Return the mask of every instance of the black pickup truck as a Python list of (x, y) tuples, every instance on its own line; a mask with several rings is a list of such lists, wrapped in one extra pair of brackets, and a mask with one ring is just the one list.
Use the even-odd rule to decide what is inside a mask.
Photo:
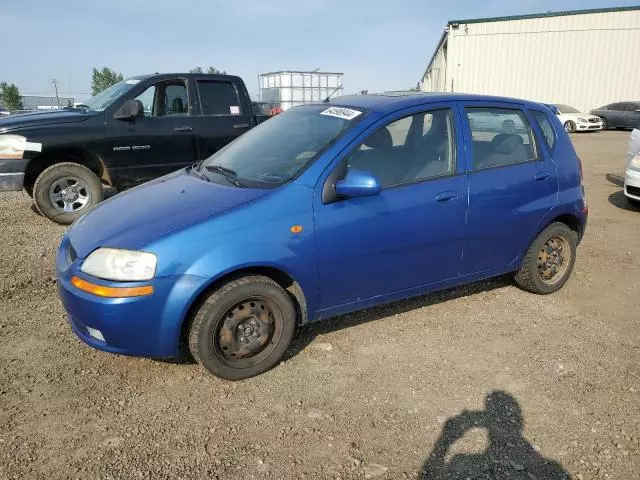
[(0, 191), (24, 190), (32, 196), (39, 211), (45, 216), (60, 224), (68, 224), (103, 199), (103, 185), (122, 190), (185, 167), (209, 156), (269, 116), (255, 114), (245, 83), (237, 76), (198, 74), (156, 74), (131, 77), (108, 88), (76, 108), (30, 113), (0, 118)]

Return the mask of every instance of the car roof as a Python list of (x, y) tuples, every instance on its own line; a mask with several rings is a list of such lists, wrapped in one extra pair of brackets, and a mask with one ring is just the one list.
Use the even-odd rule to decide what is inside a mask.
[(470, 94), (438, 92), (397, 91), (399, 92), (387, 92), (379, 94), (354, 95), (335, 97), (328, 103), (347, 107), (362, 108), (368, 109), (382, 113), (387, 113), (398, 110), (415, 106), (431, 103), (453, 101), (484, 101), (510, 103), (538, 108), (548, 108), (548, 106), (540, 103), (525, 100), (506, 97)]

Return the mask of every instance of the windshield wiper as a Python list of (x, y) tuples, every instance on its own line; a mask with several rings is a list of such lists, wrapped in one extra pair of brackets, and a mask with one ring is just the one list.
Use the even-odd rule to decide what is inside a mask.
[(244, 185), (238, 180), (238, 176), (236, 171), (229, 168), (218, 165), (206, 165), (205, 168), (209, 171), (221, 174), (232, 184), (237, 187), (244, 187)]
[(197, 176), (205, 180), (205, 181), (209, 181), (209, 178), (200, 170), (200, 166), (201, 166), (204, 160), (200, 160), (200, 161), (193, 163), (190, 167), (192, 172)]

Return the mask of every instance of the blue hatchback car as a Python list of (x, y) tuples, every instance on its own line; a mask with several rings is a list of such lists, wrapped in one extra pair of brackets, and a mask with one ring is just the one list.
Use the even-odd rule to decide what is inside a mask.
[(107, 352), (148, 357), (176, 357), (186, 350), (212, 374), (235, 381), (258, 374), (276, 365), (292, 338), (296, 325), (511, 272), (519, 286), (534, 293), (549, 294), (562, 287), (570, 275), (588, 218), (580, 162), (562, 125), (546, 105), (513, 99), (455, 94), (392, 94), (342, 97), (327, 103), (296, 107), (260, 125), (204, 161), (113, 197), (79, 219), (64, 236), (57, 255), (58, 290), (74, 331), (85, 343)]

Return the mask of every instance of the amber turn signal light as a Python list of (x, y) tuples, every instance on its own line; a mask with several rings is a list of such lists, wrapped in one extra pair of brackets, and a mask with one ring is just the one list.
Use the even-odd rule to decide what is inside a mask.
[(137, 287), (110, 287), (94, 284), (86, 281), (78, 277), (74, 276), (71, 279), (71, 284), (80, 290), (102, 297), (113, 298), (120, 298), (144, 296), (153, 294), (153, 286), (149, 285)]

